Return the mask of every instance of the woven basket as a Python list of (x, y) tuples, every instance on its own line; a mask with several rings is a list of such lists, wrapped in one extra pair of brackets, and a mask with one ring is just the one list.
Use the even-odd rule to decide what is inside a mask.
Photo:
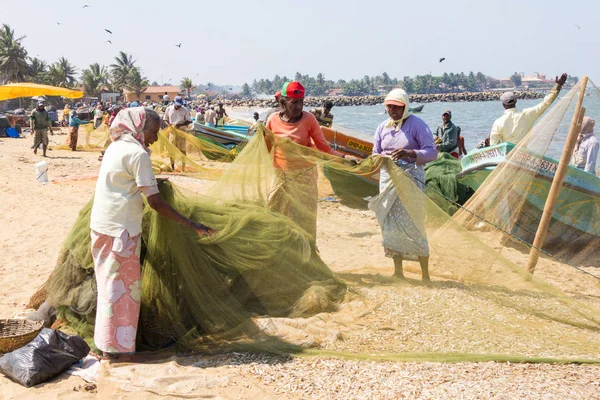
[(35, 321), (14, 319), (0, 319), (0, 353), (7, 353), (22, 347), (34, 339), (43, 328), (43, 322), (39, 321)]
[(30, 299), (28, 305), (27, 303), (26, 308), (33, 309), (37, 310), (44, 301), (46, 301), (47, 296), (46, 289), (46, 284), (44, 284), (32, 295)]

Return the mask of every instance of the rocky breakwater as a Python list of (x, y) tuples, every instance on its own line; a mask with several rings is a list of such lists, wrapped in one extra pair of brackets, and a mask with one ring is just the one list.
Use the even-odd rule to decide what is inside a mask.
[[(464, 92), (462, 93), (422, 94), (414, 94), (410, 95), (410, 100), (413, 104), (437, 102), (468, 102), (491, 101), (498, 101), (503, 92)], [(385, 96), (360, 96), (310, 97), (305, 98), (304, 103), (306, 107), (321, 107), (326, 100), (331, 101), (336, 107), (366, 105), (375, 105), (383, 103)], [(268, 108), (277, 106), (273, 98), (266, 99), (245, 99), (223, 100), (224, 105), (231, 107), (260, 108)], [(515, 92), (517, 99), (536, 99), (544, 97), (543, 93), (528, 91)]]

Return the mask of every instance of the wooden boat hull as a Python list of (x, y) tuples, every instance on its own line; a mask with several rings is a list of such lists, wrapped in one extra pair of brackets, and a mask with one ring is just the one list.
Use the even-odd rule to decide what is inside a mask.
[(366, 158), (372, 154), (373, 146), (371, 142), (351, 136), (333, 128), (321, 127), (325, 138), (333, 149), (344, 153), (362, 158)]
[[(589, 263), (591, 258), (599, 258), (588, 253), (587, 249), (598, 248), (600, 241), (600, 178), (573, 167), (569, 167), (553, 216), (544, 248), (551, 250), (553, 254), (570, 262)], [(526, 196), (526, 201), (515, 227), (512, 233), (529, 243), (533, 241), (558, 162), (550, 157), (541, 158), (533, 152), (519, 150), (520, 154), (511, 157), (509, 167), (526, 171), (531, 178), (515, 181), (513, 187), (515, 196)], [(459, 181), (477, 190), (498, 164), (506, 162), (508, 153), (514, 149), (514, 144), (504, 143), (472, 152), (462, 159), (463, 171), (456, 176)], [(600, 264), (600, 260), (593, 262)]]
[(226, 126), (225, 129), (213, 127), (209, 127), (202, 124), (194, 124), (194, 130), (196, 135), (211, 142), (227, 146), (239, 145), (241, 142), (245, 142), (249, 140), (248, 127), (236, 127), (236, 129)]
[(367, 209), (369, 198), (375, 196), (379, 193), (379, 172), (365, 176), (347, 174), (327, 167), (323, 167), (324, 173), (329, 181), (334, 192), (339, 199), (341, 203), (349, 207), (359, 209)]
[[(352, 208), (366, 209), (368, 205), (368, 199), (373, 196), (379, 194), (379, 172), (364, 176), (346, 174), (329, 168), (325, 167), (324, 172), (329, 181), (336, 196), (340, 199), (341, 203)], [(326, 139), (332, 148), (343, 153), (361, 158), (366, 158), (372, 154), (373, 145), (371, 142), (348, 135), (333, 128), (321, 127)]]

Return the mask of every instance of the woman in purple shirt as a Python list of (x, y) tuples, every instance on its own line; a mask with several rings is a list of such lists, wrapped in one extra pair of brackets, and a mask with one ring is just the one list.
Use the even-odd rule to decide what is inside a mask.
[[(389, 93), (384, 102), (389, 118), (377, 128), (374, 141), (373, 155), (390, 157), (396, 166), (400, 168), (397, 173), (405, 172), (420, 191), (425, 191), (425, 172), (423, 166), (428, 162), (435, 160), (438, 154), (431, 130), (423, 120), (409, 113), (409, 96), (403, 89), (394, 89)], [(381, 168), (380, 183), (380, 194), (370, 202), (369, 208), (375, 212), (382, 230), (383, 244), (386, 256), (394, 260), (395, 271), (394, 276), (403, 278), (403, 259), (410, 255), (417, 256), (421, 266), (423, 281), (429, 281), (428, 265), (429, 259), (429, 249), (424, 226), (424, 204), (419, 204), (417, 208), (404, 205), (393, 185), (390, 174), (385, 165)]]

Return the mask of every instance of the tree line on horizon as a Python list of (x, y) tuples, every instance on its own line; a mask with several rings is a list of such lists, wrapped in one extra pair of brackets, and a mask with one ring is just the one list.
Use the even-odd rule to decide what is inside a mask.
[[(445, 73), (441, 76), (425, 75), (419, 75), (412, 77), (406, 76), (401, 79), (391, 77), (385, 72), (377, 76), (370, 76), (366, 75), (361, 79), (353, 79), (349, 81), (341, 79), (337, 81), (325, 79), (324, 74), (320, 73), (315, 77), (304, 75), (297, 71), (293, 80), (300, 82), (311, 96), (325, 96), (333, 89), (341, 90), (341, 94), (345, 96), (357, 96), (376, 95), (396, 87), (401, 87), (409, 93), (426, 94), (460, 92), (474, 92), (503, 87), (502, 82), (497, 79), (480, 72), (475, 73), (471, 71), (467, 75), (463, 72), (457, 73)], [(253, 80), (251, 85), (246, 83), (242, 88), (242, 96), (250, 98), (255, 94), (273, 94), (281, 88), (285, 82), (289, 80), (286, 76), (275, 75), (272, 80), (267, 79)], [(516, 71), (510, 78), (512, 86), (519, 88), (522, 84), (522, 77)], [(575, 84), (579, 81), (577, 77), (569, 76), (568, 84)]]

